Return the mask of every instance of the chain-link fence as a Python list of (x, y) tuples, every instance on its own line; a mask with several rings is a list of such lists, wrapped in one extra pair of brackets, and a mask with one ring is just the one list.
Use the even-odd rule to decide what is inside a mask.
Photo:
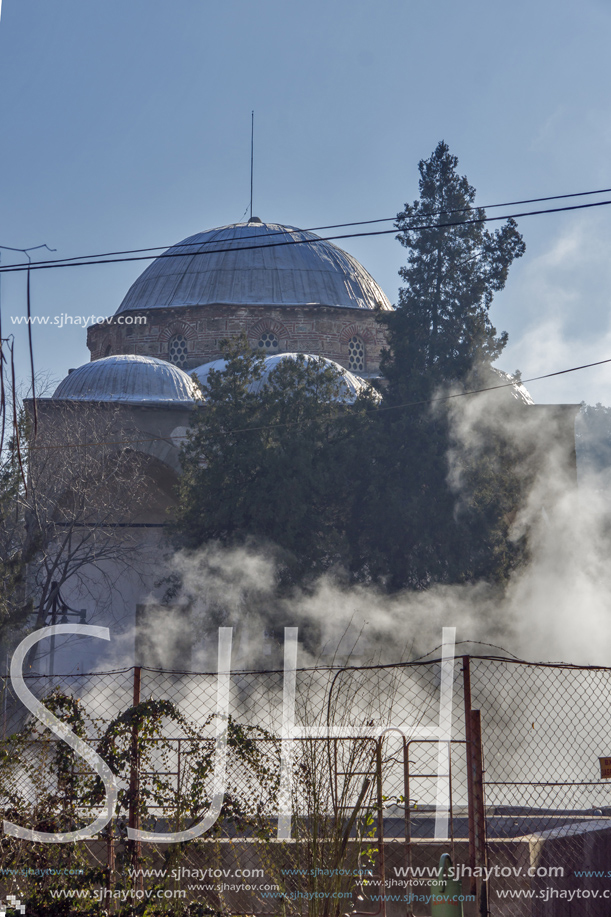
[(481, 710), (485, 771), (486, 819), (489, 865), (496, 867), (489, 881), (490, 912), (494, 915), (611, 914), (611, 783), (601, 778), (599, 759), (611, 752), (611, 722), (608, 702), (611, 686), (611, 668), (534, 664), (505, 660), (484, 658), (471, 661), (472, 704)]
[[(398, 665), (296, 670), (293, 687), (283, 671), (192, 674), (139, 668), (87, 675), (25, 678), (26, 688), (106, 762), (118, 780), (118, 798), (113, 817), (95, 838), (62, 844), (6, 833), (1, 844), (2, 895), (13, 894), (28, 902), (28, 914), (128, 913), (289, 915), (430, 914), (440, 856), (448, 852), (458, 872), (465, 916), (488, 912), (494, 917), (611, 913), (611, 800), (608, 783), (600, 778), (599, 758), (611, 754), (611, 726), (607, 714), (611, 669), (531, 664), (492, 657), (463, 657)], [(78, 831), (95, 821), (105, 803), (105, 787), (97, 771), (26, 709), (6, 677), (2, 682), (2, 733), (0, 787), (5, 822), (42, 833)]]

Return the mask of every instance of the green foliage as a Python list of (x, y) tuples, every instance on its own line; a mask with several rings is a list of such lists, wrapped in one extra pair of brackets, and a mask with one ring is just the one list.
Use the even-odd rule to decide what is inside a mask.
[[(42, 831), (54, 832), (74, 830), (88, 820), (82, 811), (92, 780), (81, 770), (80, 760), (66, 743), (54, 741), (48, 732), (42, 732), (38, 720), (29, 720), (21, 732), (13, 734), (0, 745), (0, 792), (4, 801), (3, 816), (6, 820)], [(74, 914), (91, 914), (99, 912), (96, 900), (74, 900), (52, 897), (51, 889), (77, 890), (96, 887), (104, 883), (104, 871), (100, 864), (90, 857), (84, 844), (38, 844), (4, 836), (0, 844), (2, 868), (12, 870), (14, 878), (2, 881), (9, 892), (27, 900), (27, 913), (33, 917), (62, 917)], [(81, 738), (85, 738), (93, 725), (77, 699), (56, 689), (44, 701), (46, 707), (73, 730)], [(33, 871), (28, 875), (19, 874), (22, 869)]]
[(475, 189), (456, 170), (458, 161), (442, 140), (428, 160), (420, 161), (420, 199), (405, 207), (397, 217), (398, 239), (408, 250), (407, 264), (398, 272), (406, 284), (400, 289), (398, 309), (380, 316), (388, 331), (390, 348), (383, 362), (383, 370), (390, 383), (388, 394), (409, 395), (411, 400), (429, 397), (438, 385), (466, 381), (474, 371), (488, 367), (499, 356), (507, 341), (506, 333), (497, 336), (488, 314), (494, 293), (503, 289), (512, 260), (523, 255), (525, 247), (514, 220), (509, 219), (502, 228), (490, 233), (479, 220), (485, 218), (485, 210), (474, 207)]
[(257, 394), (248, 390), (249, 384), (261, 378), (261, 358), (250, 351), (245, 339), (224, 343), (224, 354), (229, 364), (224, 372), (211, 371), (205, 391), (206, 407), (196, 414), (181, 458), (184, 472), (180, 484), (180, 500), (176, 526), (180, 543), (190, 549), (211, 541), (233, 546), (242, 544), (273, 545), (279, 549), (285, 580), (293, 583), (310, 574), (317, 574), (348, 561), (348, 542), (346, 532), (351, 512), (352, 470), (358, 462), (363, 427), (371, 422), (367, 414), (376, 402), (364, 396), (348, 409), (337, 401), (341, 375), (323, 363), (304, 359), (282, 361), (270, 374), (266, 385)]
[[(513, 219), (494, 231), (485, 229), (483, 209), (475, 207), (475, 189), (457, 171), (457, 160), (442, 141), (429, 159), (420, 163), (420, 198), (397, 215), (398, 240), (409, 250), (397, 310), (378, 315), (387, 332), (388, 348), (382, 356), (383, 402), (362, 398), (354, 405), (339, 405), (333, 396), (339, 380), (332, 370), (303, 361), (281, 363), (257, 395), (247, 389), (261, 374), (261, 362), (244, 340), (225, 344), (228, 363), (225, 373), (211, 372), (207, 386), (205, 408), (198, 412), (182, 455), (183, 467), (176, 531), (182, 545), (192, 549), (212, 542), (274, 546), (283, 565), (284, 584), (294, 585), (333, 568), (346, 570), (352, 580), (378, 583), (391, 590), (481, 579), (502, 583), (523, 554), (523, 546), (509, 541), (509, 529), (523, 486), (515, 472), (520, 457), (502, 424), (492, 424), (484, 434), (486, 449), (471, 449), (457, 433), (456, 412), (442, 397), (499, 383), (492, 365), (506, 344), (507, 334), (498, 335), (488, 316), (494, 293), (503, 290), (512, 261), (524, 253), (524, 244)], [(516, 408), (509, 393), (497, 416)]]
[[(57, 689), (42, 701), (46, 707), (97, 750), (115, 774), (120, 788), (114, 824), (101, 840), (63, 844), (35, 844), (6, 836), (0, 841), (0, 864), (6, 871), (3, 886), (27, 902), (27, 912), (34, 917), (110, 913), (100, 902), (99, 892), (109, 888), (115, 897), (103, 899), (118, 917), (129, 915), (187, 917), (215, 913), (209, 906), (182, 899), (159, 900), (153, 895), (139, 902), (132, 895), (138, 884), (130, 869), (155, 865), (168, 871), (164, 879), (146, 887), (154, 892), (175, 887), (170, 871), (181, 865), (191, 866), (189, 855), (197, 840), (161, 847), (161, 852), (147, 844), (136, 858), (133, 843), (127, 841), (128, 813), (135, 810), (141, 825), (148, 830), (182, 830), (198, 823), (212, 803), (211, 787), (214, 764), (216, 713), (199, 725), (187, 719), (169, 699), (150, 699), (127, 709), (106, 724), (87, 717), (79, 700)], [(104, 800), (104, 786), (67, 744), (56, 740), (34, 720), (0, 744), (0, 793), (4, 801), (3, 817), (15, 823), (50, 832), (74, 830), (90, 822)], [(263, 729), (236, 721), (232, 716), (227, 723), (227, 782), (220, 818), (208, 834), (208, 840), (245, 834), (265, 848), (275, 828), (268, 815), (276, 810), (279, 779), (279, 742)], [(207, 866), (221, 861), (220, 846), (207, 844)], [(106, 863), (109, 842), (114, 848), (114, 866), (110, 875)], [(78, 897), (57, 897), (58, 890), (80, 892)], [(20, 868), (38, 871), (21, 876)]]
[[(219, 917), (230, 912), (236, 896), (213, 890), (199, 892), (199, 900), (158, 898), (156, 893), (186, 887), (171, 874), (181, 868), (263, 866), (266, 876), (284, 895), (283, 914), (303, 914), (303, 900), (307, 897), (309, 917), (336, 917), (352, 909), (351, 894), (359, 870), (373, 868), (373, 777), (363, 781), (362, 774), (375, 771), (376, 743), (366, 738), (335, 741), (302, 740), (292, 762), (295, 845), (269, 844), (276, 836), (280, 765), (280, 740), (265, 730), (230, 718), (227, 725), (227, 780), (221, 815), (202, 842), (197, 840), (166, 846), (144, 845), (138, 853), (126, 838), (127, 814), (134, 806), (145, 829), (182, 830), (199, 822), (210, 805), (214, 754), (215, 713), (196, 726), (168, 699), (151, 699), (126, 709), (107, 724), (87, 716), (79, 700), (58, 690), (44, 699), (45, 706), (96, 749), (116, 775), (120, 790), (114, 827), (98, 840), (65, 844), (34, 844), (5, 836), (0, 843), (4, 893), (17, 893), (33, 917), (110, 914), (120, 917)], [(100, 781), (65, 743), (56, 741), (34, 720), (0, 745), (0, 791), (5, 801), (4, 818), (45, 831), (73, 830), (90, 822), (105, 796)], [(148, 875), (144, 882), (145, 898), (133, 897), (140, 887), (132, 868), (165, 870), (165, 877)], [(248, 847), (234, 853), (222, 840), (246, 837)], [(181, 736), (180, 777), (176, 771), (177, 737)], [(113, 850), (113, 868), (108, 867), (109, 842)], [(333, 768), (339, 768), (343, 779), (335, 781)], [(139, 778), (135, 785), (130, 778), (134, 769)], [(18, 874), (21, 867), (35, 872)], [(361, 711), (359, 722), (370, 715)]]
[(475, 454), (461, 448), (454, 457), (463, 462), (460, 495), (449, 480), (448, 457), (457, 445), (451, 417), (451, 405), (441, 400), (448, 393), (499, 383), (490, 366), (505, 346), (506, 334), (498, 336), (487, 314), (495, 292), (503, 288), (513, 258), (522, 256), (525, 246), (512, 219), (492, 234), (475, 221), (485, 217), (483, 209), (474, 207), (475, 189), (456, 172), (457, 160), (442, 141), (429, 159), (420, 163), (420, 198), (398, 215), (399, 240), (408, 250), (408, 261), (399, 273), (404, 281), (396, 311), (378, 316), (388, 333), (389, 349), (383, 354), (382, 370), (387, 381), (383, 405), (372, 446), (380, 473), (372, 475), (364, 488), (359, 522), (361, 563), (369, 562), (371, 575), (391, 588), (425, 588), (435, 582), (458, 582), (479, 579), (502, 580), (520, 555), (520, 547), (510, 544), (507, 536), (520, 485), (512, 472), (511, 444), (500, 428), (488, 430), (486, 452)]

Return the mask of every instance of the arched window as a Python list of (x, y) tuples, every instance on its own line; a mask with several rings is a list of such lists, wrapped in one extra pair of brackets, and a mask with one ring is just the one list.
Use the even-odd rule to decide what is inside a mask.
[(177, 334), (170, 339), (168, 347), (168, 360), (179, 367), (183, 367), (186, 363), (188, 354), (186, 338), (182, 334)]
[(258, 351), (267, 354), (274, 354), (279, 352), (279, 341), (277, 335), (271, 331), (264, 331), (260, 337), (257, 346)]
[(363, 372), (365, 369), (365, 345), (363, 340), (359, 335), (355, 335), (349, 340), (348, 349), (348, 370), (355, 372)]
[(107, 357), (111, 355), (111, 345), (109, 342), (105, 348), (103, 356)]

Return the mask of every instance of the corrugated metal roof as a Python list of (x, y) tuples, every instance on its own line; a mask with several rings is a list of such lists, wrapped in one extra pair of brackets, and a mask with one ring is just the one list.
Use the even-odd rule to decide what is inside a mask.
[[(191, 236), (169, 249), (176, 257), (159, 257), (145, 270), (131, 287), (117, 311), (215, 304), (241, 305), (256, 304), (279, 306), (317, 305), (374, 310), (377, 306), (387, 311), (393, 308), (381, 288), (356, 259), (332, 243), (322, 240), (314, 233), (274, 223), (251, 222), (230, 225)], [(257, 243), (274, 243), (271, 247), (253, 248)], [(307, 240), (299, 244), (281, 244), (291, 240)]]
[[(339, 387), (338, 395), (336, 400), (345, 403), (350, 403), (354, 402), (359, 393), (372, 388), (370, 384), (356, 376), (336, 362), (329, 359), (309, 354), (287, 352), (268, 356), (263, 361), (262, 373), (260, 379), (253, 381), (248, 387), (249, 391), (256, 393), (260, 392), (267, 382), (270, 374), (283, 360), (295, 360), (302, 358), (308, 362), (321, 362), (341, 372), (342, 378)], [(208, 375), (211, 370), (224, 371), (227, 365), (227, 361), (220, 359), (202, 365), (192, 371), (203, 385), (206, 384)]]
[(118, 355), (103, 358), (83, 365), (69, 373), (59, 385), (53, 395), (55, 400), (102, 401), (133, 403), (179, 403), (192, 404), (198, 397), (198, 391), (191, 378), (182, 370), (166, 361), (138, 355)]

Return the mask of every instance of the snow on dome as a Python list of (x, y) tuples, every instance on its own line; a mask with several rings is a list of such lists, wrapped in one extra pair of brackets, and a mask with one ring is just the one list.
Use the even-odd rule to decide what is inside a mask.
[[(258, 393), (264, 388), (268, 381), (270, 373), (284, 360), (295, 360), (302, 358), (307, 362), (322, 363), (339, 371), (342, 377), (339, 383), (339, 388), (337, 400), (346, 403), (352, 403), (360, 393), (372, 389), (371, 385), (353, 374), (336, 362), (329, 359), (301, 353), (281, 353), (266, 357), (263, 361), (262, 374), (260, 379), (254, 381), (248, 386), (248, 390), (253, 393)], [(227, 360), (220, 359), (202, 365), (192, 371), (197, 377), (201, 384), (205, 386), (210, 370), (223, 372), (227, 365)]]
[(199, 396), (197, 388), (187, 373), (166, 361), (138, 355), (118, 355), (103, 358), (83, 365), (72, 371), (61, 382), (52, 396), (54, 400), (98, 401), (133, 403), (193, 403)]
[(515, 400), (523, 404), (530, 405), (534, 405), (535, 403), (532, 397), (524, 385), (520, 382), (515, 382), (513, 376), (493, 366), (492, 371), (499, 379), (498, 385), (513, 383), (508, 389)]
[(228, 361), (223, 359), (217, 359), (217, 360), (206, 363), (192, 370), (191, 373), (194, 374), (202, 385), (206, 385), (208, 375), (211, 370), (222, 372), (225, 370)]
[(356, 259), (330, 242), (322, 240), (314, 233), (279, 224), (253, 222), (233, 224), (196, 234), (173, 246), (149, 265), (131, 287), (117, 311), (208, 305), (242, 305), (257, 304), (277, 306), (316, 305), (348, 308), (392, 310), (392, 306), (378, 284)]

